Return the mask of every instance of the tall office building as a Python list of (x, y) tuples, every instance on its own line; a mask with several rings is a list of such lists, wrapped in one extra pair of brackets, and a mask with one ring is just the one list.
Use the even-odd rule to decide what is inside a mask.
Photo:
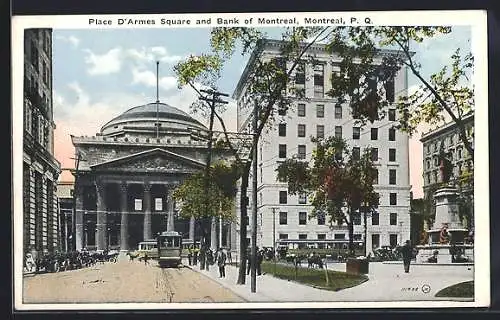
[[(262, 247), (273, 247), (273, 235), (278, 240), (289, 239), (300, 240), (302, 246), (324, 247), (318, 240), (336, 240), (329, 243), (345, 243), (349, 236), (347, 225), (330, 225), (325, 217), (308, 219), (312, 207), (306, 194), (297, 196), (288, 194), (287, 185), (277, 180), (275, 171), (281, 161), (296, 155), (301, 159), (310, 160), (315, 145), (311, 141), (311, 136), (320, 138), (334, 135), (346, 139), (353, 152), (360, 152), (366, 147), (372, 148), (372, 156), (379, 174), (375, 187), (380, 197), (378, 212), (367, 220), (367, 251), (383, 246), (395, 246), (409, 239), (410, 227), (409, 141), (408, 135), (393, 128), (398, 116), (394, 106), (388, 106), (388, 117), (362, 127), (357, 125), (348, 104), (339, 104), (337, 100), (326, 95), (331, 88), (330, 74), (339, 70), (340, 58), (327, 51), (324, 45), (316, 44), (309, 48), (307, 54), (314, 56), (315, 63), (306, 62), (295, 70), (294, 84), (305, 91), (305, 99), (295, 99), (286, 113), (277, 111), (275, 125), (263, 133), (258, 149), (258, 201), (257, 246)], [(247, 94), (248, 80), (248, 72), (259, 59), (266, 60), (280, 57), (282, 42), (277, 40), (265, 40), (255, 49), (240, 79), (233, 96), (238, 106), (237, 125), (240, 132), (247, 130), (252, 115), (253, 105)], [(406, 69), (402, 68), (386, 88), (387, 98), (393, 101), (401, 94), (406, 94), (407, 84)], [(362, 218), (358, 216), (354, 222), (354, 240), (361, 241), (363, 236)], [(249, 226), (247, 238), (251, 238), (251, 226)], [(251, 191), (248, 198), (252, 199)], [(250, 200), (249, 213), (252, 205)]]
[(24, 35), (24, 109), (23, 166), (23, 206), (24, 226), (23, 243), (24, 251), (36, 254), (51, 252), (58, 250), (60, 244), (58, 206), (56, 194), (56, 184), (60, 171), (60, 164), (54, 157), (54, 134), (55, 124), (53, 118), (52, 91), (52, 29), (26, 29)]

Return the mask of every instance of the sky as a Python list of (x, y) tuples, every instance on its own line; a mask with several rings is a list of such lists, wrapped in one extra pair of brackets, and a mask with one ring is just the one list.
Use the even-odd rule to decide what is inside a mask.
[[(53, 29), (53, 92), (54, 120), (56, 124), (54, 147), (56, 159), (61, 163), (62, 168), (74, 168), (74, 149), (71, 143), (70, 135), (95, 135), (106, 122), (133, 107), (156, 101), (156, 60), (160, 61), (160, 86), (159, 95), (160, 101), (170, 104), (189, 113), (189, 107), (198, 97), (190, 87), (179, 89), (172, 69), (175, 64), (190, 55), (196, 55), (210, 51), (210, 28), (179, 28), (177, 29), (107, 29), (103, 30), (79, 29)], [(412, 47), (416, 53), (415, 58), (421, 65), (421, 72), (425, 79), (449, 63), (452, 53), (459, 47), (465, 52), (470, 51), (470, 27), (453, 27), (451, 34), (438, 36)], [(424, 125), (410, 140), (410, 182), (415, 199), (422, 196), (422, 146), (419, 140), (421, 132), (430, 129)], [(249, 57), (236, 53), (226, 65), (218, 82), (218, 90), (232, 95)], [(229, 131), (236, 131), (236, 104), (230, 97), (224, 117)], [(269, 37), (279, 39), (282, 29), (276, 28), (262, 29), (267, 32)], [(410, 93), (418, 87), (419, 81), (411, 74), (408, 78)], [(59, 180), (64, 181), (71, 180), (71, 174), (64, 170)], [(207, 121), (198, 115), (192, 115), (203, 123)]]

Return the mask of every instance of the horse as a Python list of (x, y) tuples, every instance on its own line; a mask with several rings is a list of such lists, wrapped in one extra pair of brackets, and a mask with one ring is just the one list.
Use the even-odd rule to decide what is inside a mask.
[(140, 258), (138, 254), (131, 252), (127, 252), (127, 254), (125, 254), (129, 257), (129, 261), (134, 261), (134, 259), (139, 257), (139, 262), (140, 260)]

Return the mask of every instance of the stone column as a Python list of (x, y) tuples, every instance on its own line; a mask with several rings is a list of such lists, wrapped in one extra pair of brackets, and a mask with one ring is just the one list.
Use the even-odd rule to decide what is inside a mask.
[(120, 231), (120, 250), (125, 251), (129, 250), (128, 239), (128, 209), (127, 205), (128, 201), (128, 195), (127, 193), (128, 187), (126, 183), (121, 183), (119, 187), (121, 192), (120, 195), (121, 222)]
[(214, 251), (217, 250), (218, 244), (217, 246), (217, 241), (218, 239), (216, 229), (217, 229), (216, 222), (216, 218), (214, 217), (212, 217), (211, 222), (211, 244), (210, 248)]
[(189, 238), (194, 244), (195, 234), (195, 220), (194, 216), (191, 216), (190, 220), (189, 229)]
[(97, 250), (103, 250), (107, 249), (107, 213), (105, 199), (105, 184), (101, 183), (96, 183), (97, 203), (97, 226), (96, 224), (97, 232)]
[(173, 188), (169, 188), (167, 192), (167, 223), (166, 230), (169, 231), (175, 231), (174, 211), (174, 209)]
[(226, 228), (226, 245), (228, 249), (230, 249), (232, 248), (231, 243), (231, 222), (228, 222)]
[[(75, 208), (75, 215), (71, 218), (75, 220), (75, 230), (73, 231), (76, 233), (71, 235), (76, 238), (76, 250), (81, 251), (84, 245), (84, 233), (83, 210), (83, 186), (75, 185), (74, 190), (76, 199)], [(71, 246), (72, 248), (72, 243)]]
[(143, 206), (144, 214), (144, 220), (143, 239), (145, 240), (149, 240), (152, 238), (151, 217), (151, 186), (149, 183), (145, 183), (144, 186)]

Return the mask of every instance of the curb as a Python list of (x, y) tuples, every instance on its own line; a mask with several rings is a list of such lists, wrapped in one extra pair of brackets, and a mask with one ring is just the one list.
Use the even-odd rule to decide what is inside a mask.
[(187, 268), (202, 275), (212, 281), (220, 285), (229, 290), (234, 294), (240, 298), (245, 302), (252, 302), (240, 294), (236, 292), (225, 283), (221, 282), (219, 282), (203, 272), (202, 271), (202, 270), (197, 269), (192, 266), (187, 265), (183, 265), (183, 267)]

